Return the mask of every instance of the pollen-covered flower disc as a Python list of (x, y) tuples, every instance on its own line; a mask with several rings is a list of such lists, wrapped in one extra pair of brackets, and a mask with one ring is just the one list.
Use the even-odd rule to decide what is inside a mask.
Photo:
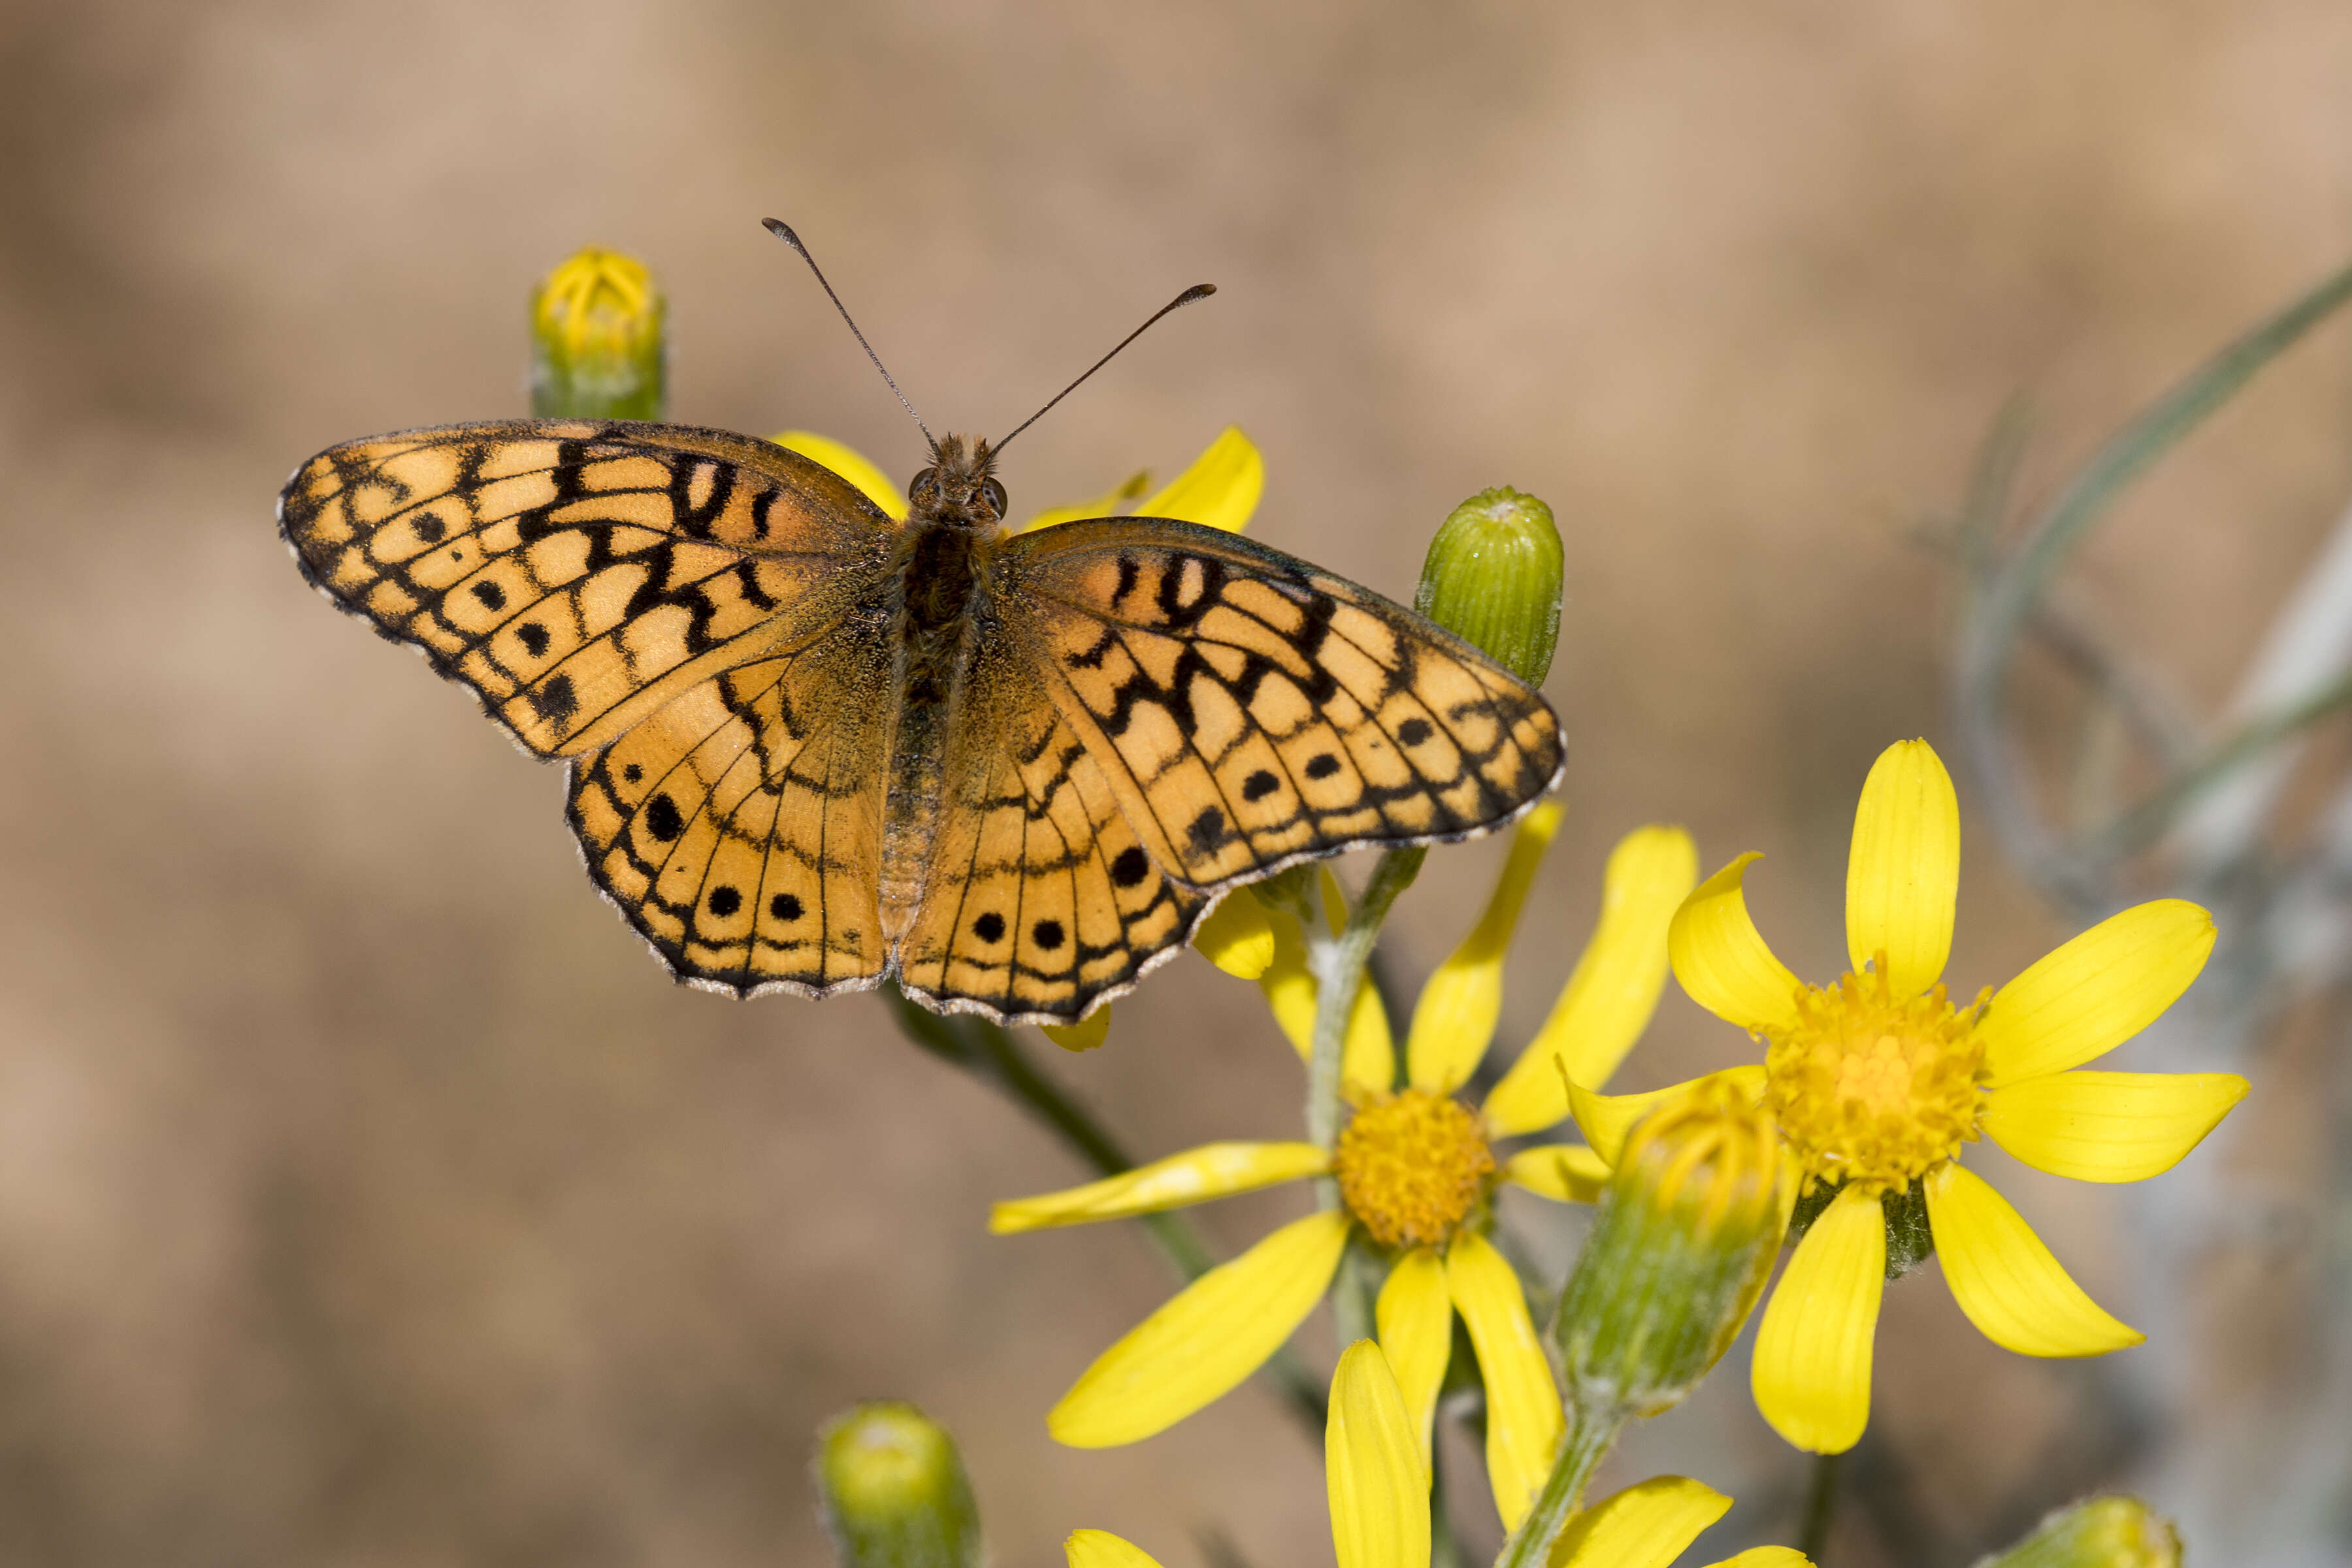
[(737, 994), (863, 990), (891, 975), (929, 1006), (1043, 1023), (1074, 1020), (1179, 950), (1217, 895), (1298, 862), (1364, 845), (1421, 844), (1476, 835), (1515, 819), (1558, 780), (1563, 758), (1556, 717), (1538, 694), (1463, 640), (1372, 592), (1232, 533), (1170, 518), (1101, 517), (1007, 536), (989, 445), (950, 436), (914, 482), (903, 522), (829, 468), (772, 442), (697, 427), (621, 422), (516, 421), (410, 431), (333, 447), (301, 466), (279, 499), (280, 525), (308, 580), (390, 638), (417, 647), (533, 753), (569, 761), (569, 818), (593, 879), (677, 976)]

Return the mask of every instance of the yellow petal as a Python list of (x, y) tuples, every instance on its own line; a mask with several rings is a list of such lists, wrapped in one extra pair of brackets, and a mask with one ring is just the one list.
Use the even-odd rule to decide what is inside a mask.
[(2184, 900), (2164, 900), (2144, 903), (2113, 916), (2049, 953), (1995, 994), (1978, 1027), (1992, 1087), (2081, 1066), (2122, 1043), (2158, 1017), (2196, 979), (2214, 945), (2216, 930), (2204, 909)]
[(1843, 1453), (1860, 1440), (1868, 1418), (1874, 1336), (1882, 1294), (1885, 1259), (1884, 1213), (1879, 1200), (1847, 1188), (1835, 1197), (1801, 1240), (1763, 1315), (1755, 1346), (1750, 1386), (1759, 1410), (1775, 1430), (1794, 1446), (1818, 1453)]
[(1064, 1542), (1068, 1568), (1161, 1568), (1156, 1560), (1117, 1535), (1098, 1530), (1081, 1530), (1073, 1532)]
[(1356, 1342), (1341, 1356), (1331, 1384), (1326, 1437), (1327, 1497), (1338, 1568), (1428, 1568), (1432, 1550), (1428, 1469), (1414, 1438), (1400, 1388), (1379, 1345), (1369, 1340)]
[(1591, 1148), (1580, 1145), (1550, 1144), (1524, 1150), (1511, 1157), (1505, 1167), (1504, 1179), (1540, 1195), (1562, 1202), (1596, 1203), (1607, 1184), (1611, 1168)]
[(1191, 944), (1218, 968), (1240, 979), (1259, 980), (1276, 959), (1276, 932), (1265, 907), (1245, 889), (1227, 893), (1196, 929)]
[[(1307, 965), (1298, 921), (1286, 910), (1268, 910), (1267, 916), (1275, 944), (1273, 959), (1257, 979), (1277, 1023), (1304, 1062), (1311, 1058), (1318, 987)], [(1359, 988), (1343, 1046), (1342, 1080), (1352, 1100), (1388, 1090), (1393, 1083), (1393, 1046), (1386, 1014), (1369, 982)]]
[(1605, 1083), (1649, 1022), (1663, 991), (1667, 969), (1666, 934), (1674, 915), (1696, 881), (1696, 850), (1687, 831), (1652, 825), (1629, 833), (1612, 850), (1605, 873), (1599, 922), (1541, 1029), (1485, 1102), (1485, 1116), (1497, 1136), (1519, 1136), (1554, 1126), (1570, 1113), (1566, 1092), (1552, 1058), (1563, 1058), (1574, 1081), (1598, 1087)]
[(1993, 1091), (1986, 1104), (1979, 1125), (1995, 1142), (2018, 1159), (2047, 1173), (2085, 1181), (2120, 1183), (2144, 1180), (2168, 1170), (2200, 1142), (2249, 1090), (2247, 1080), (2234, 1074), (2146, 1074), (2072, 1070), (2024, 1079)]
[(1959, 869), (1960, 826), (1956, 793), (1945, 766), (1924, 739), (1896, 742), (1879, 756), (1866, 780), (1856, 813), (1848, 868), (1846, 921), (1850, 962), (1856, 973), (1885, 953), (1887, 977), (1897, 998), (1906, 999), (1925, 991), (1941, 976), (1950, 949)]
[(908, 498), (876, 464), (845, 443), (805, 430), (787, 430), (772, 437), (774, 443), (812, 459), (856, 487), (894, 520), (904, 521), (908, 513)]
[(2073, 1357), (2100, 1354), (2142, 1342), (2146, 1337), (2101, 1310), (2071, 1279), (2011, 1205), (1982, 1180), (1952, 1163), (1928, 1176), (1925, 1184), (1930, 1224), (1946, 1279), (1964, 1313), (1989, 1339), (2016, 1352), (2044, 1357)]
[(1408, 1037), (1405, 1059), (1413, 1087), (1435, 1094), (1451, 1094), (1467, 1081), (1488, 1048), (1500, 1014), (1504, 959), (1533, 879), (1559, 826), (1564, 813), (1557, 802), (1546, 802), (1531, 811), (1517, 830), (1502, 874), (1476, 926), (1424, 984), (1415, 1006)]
[(1129, 502), (1143, 493), (1149, 483), (1148, 470), (1139, 470), (1120, 485), (1103, 494), (1075, 504), (1045, 510), (1033, 516), (1013, 531), (1024, 532), (1073, 521), (1121, 514)]
[(1565, 1424), (1561, 1401), (1531, 1320), (1518, 1277), (1489, 1241), (1467, 1232), (1453, 1241), (1446, 1262), (1448, 1291), (1467, 1329), (1486, 1389), (1487, 1410), (1486, 1455), (1491, 1489), (1506, 1529), (1515, 1529), (1548, 1475)]
[(1613, 1169), (1627, 1137), (1641, 1119), (1664, 1101), (1719, 1081), (1737, 1087), (1749, 1101), (1760, 1103), (1768, 1078), (1762, 1064), (1747, 1064), (1656, 1090), (1617, 1096), (1600, 1095), (1571, 1082), (1569, 1091), (1575, 1122), (1596, 1155), (1609, 1168)]
[(1745, 1551), (1732, 1558), (1712, 1564), (1707, 1568), (1811, 1568), (1811, 1560), (1795, 1549), (1782, 1546), (1762, 1546)]
[(1766, 945), (1748, 912), (1741, 886), (1746, 868), (1761, 855), (1752, 852), (1738, 858), (1699, 886), (1681, 905), (1669, 926), (1669, 952), (1675, 973), (1687, 994), (1707, 1010), (1751, 1032), (1794, 1026), (1800, 982)]
[(1203, 1275), (1099, 1356), (1047, 1415), (1049, 1433), (1074, 1447), (1110, 1447), (1152, 1436), (1216, 1400), (1249, 1376), (1285, 1342), (1324, 1294), (1345, 1247), (1349, 1222), (1339, 1211), (1321, 1211), (1276, 1231), (1238, 1258)]
[(1430, 1467), (1433, 1411), (1451, 1354), (1453, 1311), (1444, 1266), (1433, 1250), (1418, 1247), (1398, 1260), (1378, 1297), (1375, 1319), (1381, 1347), (1396, 1379), (1425, 1470)]
[(1695, 1539), (1730, 1510), (1732, 1499), (1697, 1481), (1664, 1475), (1626, 1489), (1573, 1516), (1551, 1552), (1550, 1568), (1666, 1568)]
[(1097, 1048), (1105, 1042), (1111, 1019), (1111, 1005), (1103, 1003), (1074, 1025), (1040, 1025), (1041, 1029), (1054, 1044), (1066, 1051), (1079, 1053)]
[(1258, 503), (1264, 486), (1264, 462), (1257, 449), (1237, 427), (1228, 426), (1192, 463), (1166, 488), (1139, 503), (1137, 516), (1179, 519), (1236, 533), (1245, 529)]
[(1328, 1169), (1328, 1155), (1313, 1144), (1303, 1142), (1221, 1142), (1202, 1146), (1104, 1180), (1054, 1193), (995, 1204), (989, 1226), (993, 1234), (1013, 1234), (1166, 1210), (1322, 1173)]

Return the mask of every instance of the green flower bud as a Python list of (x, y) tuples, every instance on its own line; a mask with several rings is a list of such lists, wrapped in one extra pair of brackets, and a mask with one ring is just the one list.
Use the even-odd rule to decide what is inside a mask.
[(1727, 1086), (1711, 1083), (1659, 1108), (1630, 1134), (1602, 1199), (1592, 1233), (1563, 1292), (1551, 1333), (1560, 1352), (1570, 1393), (1581, 1411), (1647, 1415), (1670, 1408), (1696, 1386), (1727, 1348), (1759, 1297), (1780, 1247), (1786, 1214), (1780, 1158), (1769, 1118)]
[(1542, 500), (1504, 487), (1486, 490), (1461, 504), (1451, 513), (1432, 541), (1415, 598), (1416, 610), (1468, 640), (1530, 684), (1539, 684), (1549, 669), (1558, 638), (1563, 581), (1563, 550), (1550, 509)]
[(1985, 1559), (1979, 1568), (2179, 1568), (2183, 1560), (2181, 1545), (2173, 1525), (2134, 1497), (2112, 1496), (2085, 1500), (2053, 1513), (2030, 1536), (2005, 1552)]
[(822, 1511), (842, 1568), (974, 1568), (982, 1559), (982, 1544), (973, 1497), (957, 1449), (946, 1431), (909, 1404), (873, 1401), (857, 1406), (823, 1428), (815, 1468)]
[(559, 267), (539, 287), (532, 304), (532, 411), (537, 416), (658, 420), (664, 416), (666, 403), (665, 300), (650, 272), (638, 261), (621, 254), (590, 246)]

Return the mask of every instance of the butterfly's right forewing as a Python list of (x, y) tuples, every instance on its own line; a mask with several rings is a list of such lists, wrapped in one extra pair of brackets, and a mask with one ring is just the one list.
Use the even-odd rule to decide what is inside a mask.
[(1200, 525), (1154, 519), (1102, 519), (1025, 533), (1005, 548), (998, 587), (1009, 630), (1049, 684), (1070, 723), (1101, 762), (1127, 815), (1155, 860), (1191, 886), (1208, 889), (1250, 881), (1288, 864), (1362, 845), (1425, 843), (1475, 835), (1512, 820), (1558, 781), (1563, 760), (1557, 718), (1539, 695), (1461, 639), (1384, 598), (1279, 552)]

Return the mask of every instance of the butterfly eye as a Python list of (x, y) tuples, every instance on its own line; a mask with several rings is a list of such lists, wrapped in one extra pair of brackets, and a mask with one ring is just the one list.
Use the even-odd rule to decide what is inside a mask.
[(1008, 501), (1006, 491), (1000, 482), (992, 477), (982, 481), (982, 492), (992, 510), (997, 517), (1002, 518), (1007, 510)]
[(932, 482), (936, 475), (936, 468), (927, 468), (915, 474), (908, 485), (908, 494), (911, 499), (919, 492)]

